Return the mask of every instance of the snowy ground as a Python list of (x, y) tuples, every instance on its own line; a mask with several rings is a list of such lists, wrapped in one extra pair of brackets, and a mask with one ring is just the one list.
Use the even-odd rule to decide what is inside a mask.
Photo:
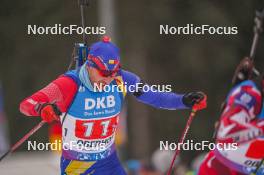
[(0, 162), (0, 174), (3, 175), (58, 175), (60, 174), (59, 167), (59, 159), (60, 159), (58, 154), (46, 152), (37, 152), (39, 153), (33, 152), (25, 152), (21, 153), (15, 153)]

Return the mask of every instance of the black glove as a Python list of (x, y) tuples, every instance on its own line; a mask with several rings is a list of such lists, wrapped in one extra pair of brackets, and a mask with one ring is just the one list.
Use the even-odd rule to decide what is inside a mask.
[(187, 93), (184, 95), (182, 100), (184, 105), (191, 108), (194, 104), (199, 103), (205, 96), (206, 95), (202, 92), (189, 92), (191, 93)]
[(257, 76), (259, 75), (258, 71), (254, 68), (253, 61), (247, 57), (242, 60), (241, 61), (237, 67), (235, 71), (234, 75), (232, 79), (232, 84), (235, 85), (240, 83), (245, 80), (252, 79)]

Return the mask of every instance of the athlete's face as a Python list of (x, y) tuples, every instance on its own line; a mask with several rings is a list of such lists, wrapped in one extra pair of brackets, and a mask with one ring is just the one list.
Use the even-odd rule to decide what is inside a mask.
[(111, 76), (106, 76), (101, 72), (97, 69), (96, 68), (87, 66), (87, 68), (89, 75), (90, 80), (92, 84), (96, 84), (103, 87), (106, 85), (108, 85), (113, 81), (117, 74), (116, 72), (110, 75)]

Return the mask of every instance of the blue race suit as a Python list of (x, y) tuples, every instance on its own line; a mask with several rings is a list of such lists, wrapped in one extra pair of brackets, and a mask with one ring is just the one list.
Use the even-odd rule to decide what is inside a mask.
[(136, 86), (132, 86), (132, 88), (120, 91), (120, 88), (127, 86), (134, 85), (141, 82), (140, 78), (131, 72), (121, 70), (115, 80), (111, 82), (110, 86), (114, 89), (109, 92), (102, 92), (94, 91), (90, 88), (84, 85), (83, 79), (79, 77), (79, 72), (75, 71), (69, 71), (64, 75), (73, 79), (78, 85), (78, 90), (67, 112), (62, 118), (62, 131), (63, 147), (61, 161), (61, 175), (71, 175), (75, 174), (86, 175), (124, 175), (126, 174), (119, 161), (116, 152), (114, 143), (115, 137), (115, 133), (119, 118), (120, 113), (124, 99), (126, 93), (132, 94), (141, 102), (148, 104), (157, 108), (171, 109), (171, 110), (188, 108), (182, 103), (182, 95), (168, 92), (158, 92), (150, 91), (146, 92), (140, 91), (135, 91)]

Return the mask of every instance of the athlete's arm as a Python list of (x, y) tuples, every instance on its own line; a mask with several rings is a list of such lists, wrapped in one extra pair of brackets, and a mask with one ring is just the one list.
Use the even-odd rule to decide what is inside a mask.
[(150, 91), (152, 90), (147, 91), (143, 91), (143, 89), (142, 88), (136, 89), (137, 83), (139, 87), (146, 86), (150, 87), (150, 85), (143, 83), (143, 81), (136, 75), (130, 72), (123, 70), (121, 70), (121, 75), (128, 88), (127, 87), (127, 92), (130, 94), (134, 95), (139, 101), (157, 108), (169, 109), (171, 110), (180, 109), (184, 109), (189, 108), (184, 105), (182, 100), (184, 95), (182, 94), (178, 94), (170, 92), (166, 92)]
[(217, 140), (221, 142), (234, 142), (241, 143), (255, 138), (264, 134), (264, 121), (256, 119), (256, 115), (260, 113), (261, 107), (261, 95), (259, 91), (255, 87), (249, 86), (243, 86), (236, 89), (230, 96), (227, 104), (221, 116), (220, 126), (219, 127), (217, 136)]
[(39, 114), (39, 109), (42, 104), (49, 103), (56, 103), (56, 104), (62, 112), (65, 112), (69, 105), (72, 100), (77, 89), (77, 84), (69, 77), (62, 75), (42, 89), (38, 91), (29, 97), (23, 100), (20, 104), (20, 112), (28, 116), (38, 116)]

